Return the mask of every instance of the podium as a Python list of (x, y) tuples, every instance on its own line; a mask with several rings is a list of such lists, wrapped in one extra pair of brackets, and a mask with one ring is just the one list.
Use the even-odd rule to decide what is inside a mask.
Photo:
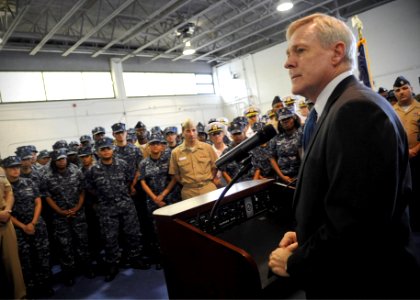
[(154, 213), (160, 243), (164, 272), (170, 299), (187, 298), (281, 298), (296, 290), (294, 283), (288, 278), (280, 278), (270, 273), (268, 266), (268, 256), (277, 246), (284, 233), (291, 229), (291, 206), (294, 189), (275, 183), (270, 179), (240, 182), (233, 185), (223, 199), (213, 220), (209, 220), (210, 211), (224, 189), (220, 189), (158, 209)]

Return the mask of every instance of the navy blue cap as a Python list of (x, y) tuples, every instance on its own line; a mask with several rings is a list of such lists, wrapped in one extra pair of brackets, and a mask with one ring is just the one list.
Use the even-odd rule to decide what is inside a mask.
[(123, 123), (116, 123), (111, 126), (112, 130), (113, 133), (124, 132), (126, 129), (126, 125)]
[(145, 124), (142, 122), (140, 121), (139, 120), (135, 126), (135, 129), (143, 128), (146, 129), (147, 128)]
[(242, 133), (243, 133), (244, 127), (243, 123), (239, 121), (240, 122), (233, 122), (229, 125), (228, 130), (231, 134)]
[(91, 142), (92, 142), (92, 140), (91, 136), (87, 135), (82, 135), (79, 140), (80, 140), (80, 143)]
[(393, 87), (398, 87), (396, 88), (402, 87), (402, 86), (407, 84), (410, 85), (410, 83), (406, 78), (402, 76), (398, 76), (395, 81), (393, 85)]
[(69, 145), (69, 146), (68, 150), (67, 155), (74, 155), (78, 153), (79, 145), (80, 144), (75, 144), (71, 142)]
[(208, 124), (210, 124), (214, 122), (217, 122), (217, 119), (215, 118), (210, 118), (208, 122)]
[(155, 126), (150, 129), (151, 134), (155, 134), (157, 133), (162, 134), (163, 132), (161, 128), (159, 127), (161, 126)]
[(16, 156), (18, 156), (21, 160), (28, 159), (33, 157), (33, 152), (30, 146), (19, 146), (15, 152)]
[(171, 127), (166, 127), (164, 130), (164, 135), (171, 134), (169, 133), (177, 134), (178, 132), (178, 131), (177, 127), (173, 126), (169, 126)]
[(89, 146), (85, 146), (78, 149), (78, 156), (81, 157), (91, 155), (93, 154), (92, 148)]
[(33, 145), (28, 145), (28, 146), (31, 150), (33, 152), (38, 153), (38, 152), (35, 146)]
[(285, 108), (282, 108), (278, 110), (277, 113), (278, 120), (283, 120), (294, 116), (293, 111), (292, 113), (289, 109)]
[(238, 122), (242, 124), (242, 125), (244, 128), (247, 124), (248, 126), (248, 119), (244, 116), (237, 116), (239, 117), (235, 117), (232, 121), (232, 123), (238, 123)]
[(108, 137), (104, 137), (95, 142), (95, 149), (98, 150), (102, 148), (106, 148), (107, 147), (113, 148), (114, 144), (113, 143), (113, 139), (112, 139)]
[(3, 167), (5, 168), (9, 168), (14, 167), (21, 166), (21, 159), (17, 156), (7, 156), (2, 162)]
[(198, 133), (203, 133), (207, 134), (205, 130), (205, 126), (200, 122), (199, 122), (196, 127)]
[(59, 160), (63, 158), (67, 158), (67, 149), (65, 148), (59, 148), (61, 149), (57, 149), (51, 152), (51, 157), (53, 161)]
[(160, 133), (152, 133), (148, 142), (150, 145), (150, 143), (154, 143), (158, 142), (160, 143), (164, 143), (165, 141), (163, 137)]
[(64, 140), (58, 140), (60, 141), (56, 141), (52, 146), (53, 150), (56, 150), (61, 148), (65, 148), (67, 149), (69, 147), (67, 142)]
[(379, 87), (378, 92), (379, 93), (389, 92), (388, 91), (387, 89), (383, 87)]
[(92, 129), (92, 135), (101, 134), (105, 134), (105, 128), (100, 126), (98, 126)]
[(256, 122), (252, 125), (252, 129), (255, 133), (256, 132), (262, 129), (265, 125), (263, 122)]
[(49, 158), (50, 156), (50, 152), (47, 150), (41, 150), (39, 153), (38, 157), (41, 158)]

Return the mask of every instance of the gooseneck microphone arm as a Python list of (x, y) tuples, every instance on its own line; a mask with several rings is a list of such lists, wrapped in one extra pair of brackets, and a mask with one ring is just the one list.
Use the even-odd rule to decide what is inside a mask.
[(209, 226), (212, 226), (213, 222), (214, 216), (216, 213), (221, 201), (224, 197), (225, 195), (228, 191), (233, 185), (242, 175), (248, 171), (249, 171), (252, 166), (252, 154), (248, 154), (248, 156), (240, 162), (241, 166), (241, 167), (239, 171), (232, 179), (227, 186), (226, 186), (221, 194), (214, 204), (210, 213), (209, 218)]

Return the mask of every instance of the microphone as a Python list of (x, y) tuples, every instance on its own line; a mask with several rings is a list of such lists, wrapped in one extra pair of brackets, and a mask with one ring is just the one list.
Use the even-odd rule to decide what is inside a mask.
[(251, 137), (245, 140), (228, 152), (223, 155), (218, 159), (217, 159), (215, 163), (217, 168), (219, 168), (230, 162), (234, 160), (238, 161), (242, 160), (248, 156), (248, 152), (258, 146), (267, 142), (273, 138), (277, 133), (277, 132), (274, 126), (270, 124), (268, 124), (258, 131)]

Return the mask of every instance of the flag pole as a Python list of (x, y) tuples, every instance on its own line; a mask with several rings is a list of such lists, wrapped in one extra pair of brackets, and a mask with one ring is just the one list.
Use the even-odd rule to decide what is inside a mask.
[(358, 40), (357, 47), (358, 51), (363, 47), (365, 62), (366, 60), (368, 80), (369, 82), (370, 88), (374, 90), (374, 86), (373, 81), (371, 75), (370, 61), (368, 51), (367, 43), (365, 38), (363, 38), (363, 34), (362, 32), (363, 28), (363, 24), (361, 20), (359, 19), (357, 15), (356, 15), (351, 18), (352, 23), (352, 26), (357, 28), (358, 34)]

